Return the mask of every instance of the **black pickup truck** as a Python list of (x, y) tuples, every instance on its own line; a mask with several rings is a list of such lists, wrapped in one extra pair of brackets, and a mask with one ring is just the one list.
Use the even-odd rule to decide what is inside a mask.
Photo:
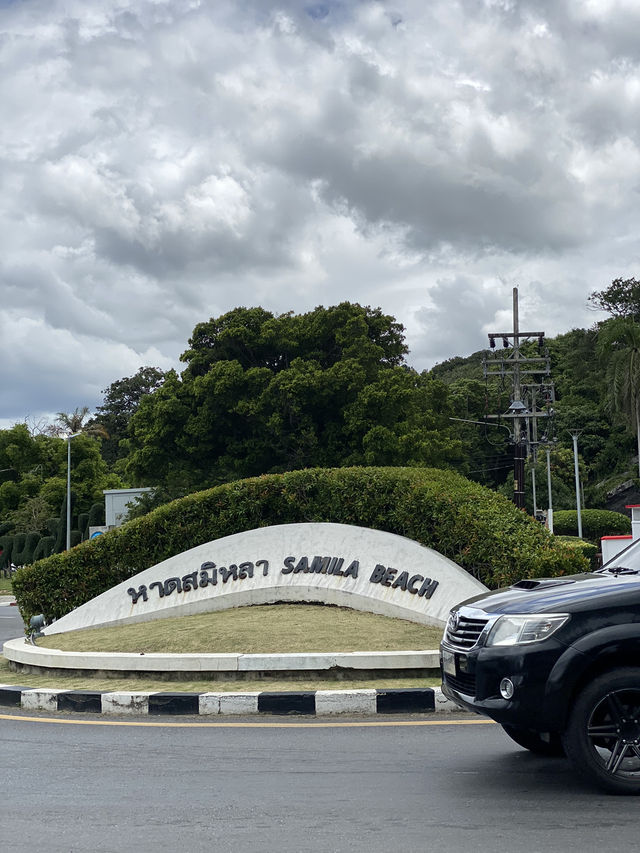
[(533, 752), (548, 755), (566, 755), (581, 773), (606, 791), (640, 795), (640, 543), (635, 542), (596, 573), (521, 581), (506, 589), (486, 593), (459, 604), (451, 611), (441, 645), (440, 659), (444, 694), (462, 707), (495, 719), (515, 742)]

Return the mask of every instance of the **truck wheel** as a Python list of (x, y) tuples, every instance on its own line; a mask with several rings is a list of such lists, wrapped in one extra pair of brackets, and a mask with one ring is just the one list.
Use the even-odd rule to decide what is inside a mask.
[(564, 749), (559, 734), (548, 732), (543, 733), (506, 725), (502, 725), (503, 729), (509, 737), (519, 745), (535, 754), (550, 757), (557, 757), (564, 756)]
[(612, 670), (597, 677), (580, 692), (571, 710), (568, 726), (563, 737), (563, 742), (567, 755), (576, 768), (592, 782), (609, 792), (640, 795), (640, 668), (629, 667)]

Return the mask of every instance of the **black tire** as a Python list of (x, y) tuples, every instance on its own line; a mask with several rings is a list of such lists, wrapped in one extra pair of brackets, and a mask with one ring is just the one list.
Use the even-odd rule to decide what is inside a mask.
[(629, 668), (612, 670), (597, 677), (580, 692), (571, 710), (568, 725), (563, 737), (565, 750), (573, 765), (589, 780), (610, 793), (640, 795), (640, 668)]
[(548, 757), (560, 757), (565, 755), (560, 735), (550, 732), (539, 732), (506, 725), (502, 725), (503, 729), (509, 737), (519, 745), (535, 754)]

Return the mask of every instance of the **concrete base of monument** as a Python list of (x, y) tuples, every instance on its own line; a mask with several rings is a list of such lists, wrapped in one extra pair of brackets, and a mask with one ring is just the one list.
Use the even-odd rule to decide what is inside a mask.
[(419, 676), (426, 677), (439, 675), (439, 655), (437, 651), (398, 651), (331, 653), (253, 654), (188, 654), (69, 652), (33, 645), (25, 637), (4, 642), (3, 651), (13, 671), (50, 674), (59, 673), (122, 677), (133, 676), (155, 676), (187, 679), (196, 676), (218, 679), (248, 680), (277, 675), (279, 679), (316, 677), (354, 678)]

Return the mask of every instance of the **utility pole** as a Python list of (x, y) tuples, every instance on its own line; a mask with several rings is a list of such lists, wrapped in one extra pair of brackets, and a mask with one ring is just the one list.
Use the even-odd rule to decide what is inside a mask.
[[(518, 289), (513, 287), (513, 331), (488, 333), (490, 349), (495, 350), (496, 340), (502, 338), (503, 350), (494, 357), (482, 359), (485, 379), (498, 377), (504, 386), (510, 377), (510, 404), (506, 413), (489, 417), (511, 421), (511, 439), (514, 449), (514, 504), (520, 508), (525, 508), (525, 461), (529, 454), (530, 447), (537, 446), (537, 419), (541, 417), (547, 418), (552, 414), (551, 403), (554, 399), (553, 382), (543, 377), (550, 377), (550, 359), (547, 352), (539, 357), (525, 357), (521, 350), (522, 344), (537, 337), (539, 349), (544, 347), (544, 332), (520, 331), (518, 308)], [(537, 408), (541, 396), (544, 403), (544, 409)]]

